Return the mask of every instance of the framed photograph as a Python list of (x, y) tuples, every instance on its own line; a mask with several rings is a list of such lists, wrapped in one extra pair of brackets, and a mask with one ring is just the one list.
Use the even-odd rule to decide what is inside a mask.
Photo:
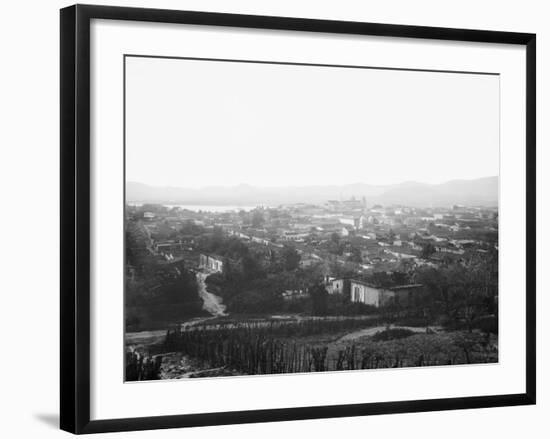
[(535, 34), (165, 10), (76, 5), (61, 10), (61, 428), (74, 433), (86, 433), (535, 404)]

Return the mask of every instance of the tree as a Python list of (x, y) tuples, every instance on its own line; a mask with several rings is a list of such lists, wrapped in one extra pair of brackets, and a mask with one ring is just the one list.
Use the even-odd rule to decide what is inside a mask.
[(223, 241), (224, 240), (224, 236), (223, 229), (222, 228), (218, 226), (214, 226), (213, 231), (212, 239), (220, 245)]
[(263, 214), (260, 210), (256, 209), (253, 213), (252, 218), (252, 225), (254, 228), (258, 228), (262, 226), (264, 224), (265, 220)]
[(436, 250), (433, 244), (429, 243), (427, 243), (422, 246), (421, 257), (425, 259), (428, 259)]
[(310, 294), (312, 302), (312, 314), (317, 315), (326, 315), (328, 306), (328, 293), (324, 286), (320, 283), (315, 285), (310, 288)]
[(225, 253), (230, 257), (234, 259), (239, 259), (245, 257), (249, 255), (249, 249), (246, 244), (234, 237), (229, 239), (227, 243)]
[(281, 255), (283, 263), (283, 266), (286, 271), (291, 271), (297, 269), (299, 265), (301, 258), (297, 251), (294, 247), (288, 246), (284, 246)]
[(409, 283), (409, 277), (406, 272), (397, 271), (393, 271), (391, 275), (392, 281), (397, 285), (404, 285)]
[(394, 282), (391, 276), (386, 273), (387, 272), (381, 271), (377, 271), (379, 272), (375, 272), (371, 275), (371, 279), (373, 283), (377, 286), (384, 287), (389, 287), (394, 285)]
[(247, 280), (257, 279), (260, 278), (265, 277), (265, 274), (261, 267), (256, 258), (249, 254), (246, 254), (241, 260), (244, 278)]
[(490, 287), (491, 282), (489, 278), (490, 275), (485, 264), (481, 264), (467, 269), (460, 265), (456, 265), (450, 266), (447, 270), (449, 281), (451, 285), (449, 299), (452, 311), (455, 319), (464, 319), (469, 332), (472, 332), (474, 321), (479, 317), (487, 312), (487, 293)]
[(350, 262), (359, 263), (359, 264), (363, 262), (360, 249), (357, 247), (351, 247), (351, 251), (349, 252), (352, 254), (348, 257), (348, 261)]
[(486, 263), (482, 262), (474, 266), (465, 267), (460, 264), (451, 264), (436, 270), (432, 268), (420, 270), (417, 274), (417, 281), (425, 285), (431, 295), (430, 306), (432, 315), (443, 314), (455, 325), (465, 324), (470, 332), (473, 328), (474, 321), (480, 317), (488, 314), (491, 310), (489, 306), (491, 293), (498, 282), (492, 277)]
[(338, 255), (342, 255), (343, 251), (343, 245), (341, 244), (340, 237), (337, 233), (332, 233), (330, 239), (328, 251), (333, 254)]

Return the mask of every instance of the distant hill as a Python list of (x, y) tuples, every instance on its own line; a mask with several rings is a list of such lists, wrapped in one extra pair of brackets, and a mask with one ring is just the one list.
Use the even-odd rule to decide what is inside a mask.
[(385, 205), (397, 204), (420, 207), (439, 206), (449, 206), (454, 204), (496, 206), (498, 202), (498, 176), (469, 180), (454, 180), (439, 184), (430, 184), (414, 182), (408, 182), (392, 185), (372, 185), (361, 183), (337, 186), (300, 186), (278, 187), (257, 187), (244, 184), (230, 187), (217, 186), (198, 188), (157, 187), (129, 181), (126, 185), (126, 198), (128, 202), (145, 202), (174, 204), (233, 205), (277, 205), (303, 202), (308, 203), (323, 203), (330, 199), (342, 200), (354, 197), (358, 199), (365, 197), (368, 204), (372, 205), (373, 203)]
[(433, 185), (418, 183), (409, 183), (398, 185), (385, 191), (380, 198), (380, 204), (407, 204), (413, 206), (445, 206), (454, 204), (495, 206), (498, 205), (498, 177), (488, 177), (472, 180), (453, 180), (441, 184)]

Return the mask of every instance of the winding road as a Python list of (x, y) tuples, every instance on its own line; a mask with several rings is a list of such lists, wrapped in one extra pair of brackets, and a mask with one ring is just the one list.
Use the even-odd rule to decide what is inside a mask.
[(211, 293), (207, 291), (207, 286), (205, 281), (210, 273), (206, 272), (196, 272), (196, 278), (198, 283), (199, 289), (199, 295), (203, 301), (203, 309), (205, 310), (214, 316), (223, 316), (227, 315), (226, 311), (226, 306), (222, 302), (222, 298)]

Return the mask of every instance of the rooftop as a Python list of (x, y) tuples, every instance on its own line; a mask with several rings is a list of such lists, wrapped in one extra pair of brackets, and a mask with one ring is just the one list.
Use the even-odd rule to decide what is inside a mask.
[(352, 283), (355, 283), (363, 285), (372, 288), (390, 290), (397, 290), (408, 289), (419, 288), (423, 287), (423, 284), (412, 284), (393, 286), (389, 287), (385, 287), (371, 283), (360, 280), (354, 279), (350, 279)]

